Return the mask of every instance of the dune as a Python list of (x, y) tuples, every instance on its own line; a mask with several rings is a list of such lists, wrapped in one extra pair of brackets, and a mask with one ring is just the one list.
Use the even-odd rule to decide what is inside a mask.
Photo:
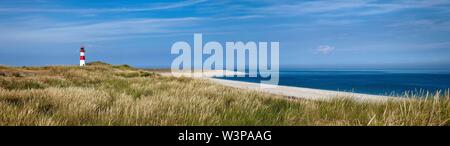
[(209, 78), (214, 77), (229, 76), (240, 75), (244, 75), (247, 73), (241, 72), (232, 71), (226, 70), (208, 70), (202, 71), (196, 70), (192, 72), (176, 72), (168, 73), (170, 74), (165, 73), (166, 75), (170, 75), (169, 74), (176, 77), (183, 77), (181, 76), (188, 77), (192, 77)]

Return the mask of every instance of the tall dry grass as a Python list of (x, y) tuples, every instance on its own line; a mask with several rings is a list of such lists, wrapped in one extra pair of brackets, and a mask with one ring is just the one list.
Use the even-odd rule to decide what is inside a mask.
[(336, 99), (329, 101), (314, 101), (299, 99), (289, 99), (281, 96), (231, 88), (211, 83), (205, 80), (185, 78), (166, 77), (149, 71), (136, 69), (125, 66), (114, 66), (102, 64), (94, 64), (86, 67), (64, 66), (36, 67), (0, 67), (0, 125), (446, 125), (450, 125), (450, 97), (449, 92), (438, 94), (428, 94), (426, 98), (378, 103), (363, 103), (344, 98)]

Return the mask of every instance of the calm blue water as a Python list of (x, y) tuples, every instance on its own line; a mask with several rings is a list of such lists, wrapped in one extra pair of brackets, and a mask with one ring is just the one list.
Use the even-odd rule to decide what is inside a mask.
[[(359, 93), (363, 93), (383, 95), (401, 94), (407, 91), (412, 91), (417, 93), (418, 91), (422, 90), (434, 92), (438, 90), (448, 90), (450, 87), (450, 72), (446, 71), (426, 70), (365, 70), (361, 71), (341, 70), (285, 70), (280, 72), (280, 80), (279, 85), (313, 88), (320, 89), (340, 91), (349, 91)], [(262, 78), (239, 77), (226, 77), (221, 79), (236, 80), (250, 82), (257, 82), (259, 83)]]

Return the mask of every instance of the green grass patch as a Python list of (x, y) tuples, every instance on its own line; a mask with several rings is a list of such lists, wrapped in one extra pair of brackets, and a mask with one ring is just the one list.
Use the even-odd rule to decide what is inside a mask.
[(205, 80), (181, 77), (172, 77), (162, 76), (150, 70), (136, 69), (126, 65), (114, 66), (100, 62), (96, 62), (84, 67), (72, 66), (22, 67), (8, 67), (0, 66), (0, 120), (0, 125), (362, 125), (433, 125), (450, 126), (450, 99), (449, 92), (430, 94), (425, 97), (402, 101), (392, 101), (380, 103), (363, 103), (344, 98), (339, 98), (329, 101), (316, 101), (287, 98), (283, 96), (269, 94), (226, 87), (209, 82)]

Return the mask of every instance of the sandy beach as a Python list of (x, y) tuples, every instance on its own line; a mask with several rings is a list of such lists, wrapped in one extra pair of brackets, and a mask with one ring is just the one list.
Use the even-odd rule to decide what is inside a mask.
[[(261, 85), (258, 83), (254, 83), (239, 81), (220, 79), (214, 78), (214, 76), (218, 76), (220, 71), (214, 70), (206, 71), (202, 73), (198, 72), (190, 73), (185, 72), (183, 73), (161, 73), (162, 75), (169, 76), (173, 76), (180, 77), (182, 76), (187, 77), (191, 77), (204, 79), (223, 85), (243, 89), (254, 90), (268, 93), (273, 94), (281, 95), (293, 98), (298, 98), (314, 100), (328, 100), (336, 98), (349, 98), (353, 99), (357, 101), (366, 102), (382, 102), (392, 100), (404, 100), (405, 98), (389, 96), (374, 95), (348, 92), (339, 91), (335, 91), (316, 89), (299, 87), (283, 86), (279, 85), (275, 86), (271, 86), (271, 88), (261, 88)], [(237, 75), (244, 74), (239, 72), (225, 71), (225, 75)]]
[(391, 100), (400, 100), (405, 98), (394, 97), (388, 96), (384, 96), (365, 94), (346, 92), (315, 89), (298, 87), (284, 86), (279, 85), (272, 88), (260, 88), (260, 83), (253, 83), (238, 81), (227, 80), (214, 78), (205, 78), (219, 84), (227, 86), (239, 88), (244, 89), (255, 90), (268, 93), (282, 95), (295, 98), (299, 98), (315, 100), (329, 100), (335, 98), (351, 98), (355, 100), (365, 102), (365, 101), (372, 102), (381, 102)]

